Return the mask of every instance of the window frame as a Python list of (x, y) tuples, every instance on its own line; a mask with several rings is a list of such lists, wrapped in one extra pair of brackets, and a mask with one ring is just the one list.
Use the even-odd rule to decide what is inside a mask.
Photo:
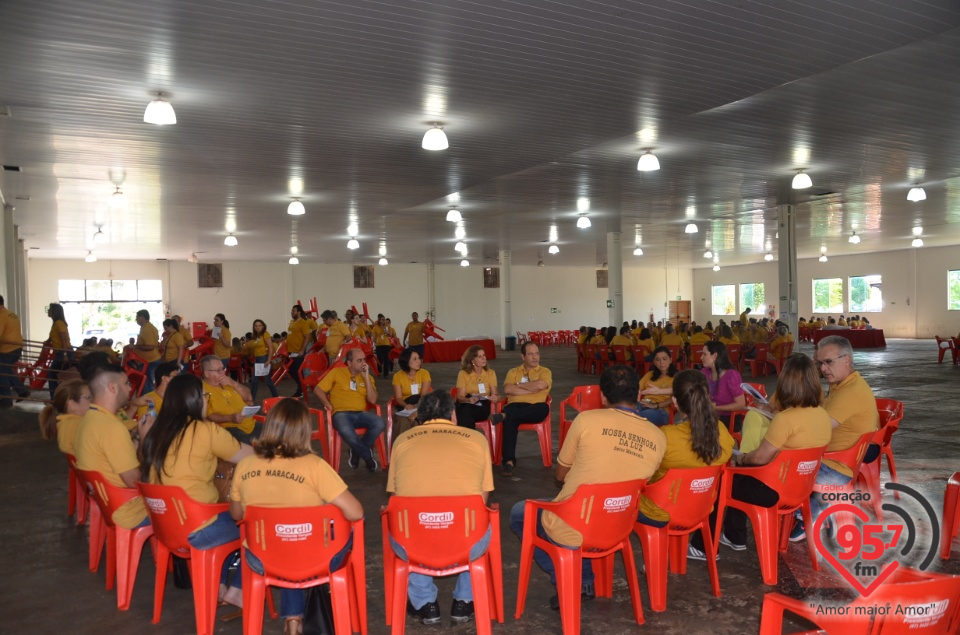
[[(854, 314), (869, 313), (882, 313), (884, 306), (882, 291), (882, 274), (876, 273), (877, 274), (855, 275), (847, 276), (847, 288), (845, 296), (845, 300), (850, 313)], [(853, 295), (853, 279), (868, 279), (866, 278), (878, 277), (880, 286), (880, 309), (860, 308), (858, 309), (854, 308)], [(869, 298), (869, 288), (874, 285), (867, 284)]]
[[(711, 315), (716, 316), (728, 316), (732, 315), (734, 316), (739, 315), (736, 313), (738, 297), (738, 283), (732, 283), (730, 284), (725, 284), (711, 285)], [(715, 289), (722, 288), (733, 288), (731, 304), (734, 312), (732, 313), (719, 313), (715, 311), (716, 307), (715, 299)]]
[(960, 311), (960, 291), (958, 291), (957, 304), (951, 307), (950, 286), (953, 281), (951, 279), (951, 274), (955, 274), (956, 282), (960, 285), (960, 269), (950, 270), (948, 268), (947, 275), (947, 311)]
[[(811, 299), (812, 313), (825, 315), (836, 314), (841, 314), (845, 313), (845, 309), (847, 298), (845, 287), (845, 282), (843, 277), (831, 277), (827, 278), (813, 278), (811, 282)], [(816, 283), (819, 281), (825, 281), (830, 282), (835, 281), (839, 281), (841, 288), (841, 302), (839, 310), (833, 307), (821, 308), (816, 306)], [(829, 299), (829, 290), (828, 292), (828, 301)]]

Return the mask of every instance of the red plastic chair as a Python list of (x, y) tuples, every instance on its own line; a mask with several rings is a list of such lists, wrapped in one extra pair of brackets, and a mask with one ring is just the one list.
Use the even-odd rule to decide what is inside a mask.
[[(405, 632), (408, 575), (412, 572), (435, 577), (449, 576), (469, 571), (474, 598), (477, 634), (485, 635), (491, 634), (490, 620), (495, 619), (500, 623), (504, 623), (504, 613), (501, 548), (499, 528), (499, 507), (495, 504), (488, 508), (480, 495), (452, 497), (391, 497), (387, 508), (381, 512), (386, 613), (386, 622), (394, 635), (401, 635)], [(489, 528), (491, 532), (489, 547), (480, 558), (470, 561), (469, 554), (472, 546), (482, 538)], [(395, 556), (390, 537), (405, 550), (407, 562)]]
[(944, 495), (944, 502), (942, 520), (943, 524), (941, 538), (941, 550), (940, 557), (944, 560), (950, 560), (952, 541), (960, 532), (960, 506), (957, 505), (960, 498), (960, 472), (955, 472), (948, 480)]
[[(318, 420), (326, 432), (328, 439), (328, 446), (330, 450), (329, 461), (334, 470), (339, 472), (339, 468), (343, 442), (332, 423), (332, 412), (329, 408), (323, 411), (317, 411)], [(376, 446), (380, 461), (381, 468), (385, 469), (388, 465), (388, 457), (385, 439), (385, 434), (381, 434), (376, 441)], [(367, 411), (375, 411), (377, 415), (382, 417), (380, 405), (367, 404)], [(361, 436), (365, 433), (366, 428), (356, 428), (357, 434)]]
[[(491, 455), (491, 461), (495, 464), (500, 462), (499, 455), (501, 439), (497, 426), (493, 425), (489, 420), (479, 421), (475, 423), (476, 429), (481, 431), (487, 440)], [(491, 403), (491, 407), (490, 416), (501, 412), (501, 402)], [(450, 390), (450, 395), (456, 405), (457, 402), (457, 388), (453, 386)], [(392, 452), (392, 439), (388, 439), (388, 447)], [(389, 412), (389, 403), (388, 405), (388, 414)], [(388, 429), (391, 424), (388, 423)]]
[(615, 363), (611, 358), (611, 347), (605, 344), (600, 344), (595, 346), (597, 353), (595, 358), (596, 364), (596, 371), (599, 376), (603, 371), (606, 367)]
[(689, 361), (688, 365), (691, 369), (697, 366), (702, 366), (702, 356), (704, 345), (702, 344), (690, 344), (688, 359)]
[(298, 371), (298, 378), (305, 402), (309, 404), (309, 395), (319, 383), (329, 367), (329, 363), (327, 355), (322, 353), (309, 353), (305, 355), (303, 362)]
[[(729, 433), (740, 443), (742, 439), (742, 433), (735, 431), (737, 420), (745, 418), (748, 412), (748, 409), (730, 412), (728, 428)], [(756, 389), (758, 393), (767, 399), (767, 393), (763, 384), (749, 382), (749, 385)], [(754, 407), (755, 401), (749, 392), (743, 391), (746, 408)]]
[[(875, 432), (868, 432), (861, 436), (857, 443), (849, 449), (824, 453), (822, 460), (830, 459), (848, 466), (853, 470), (852, 478), (840, 491), (849, 495), (856, 491), (856, 486), (864, 457), (874, 437)], [(857, 524), (856, 517), (851, 513), (838, 511), (836, 515), (836, 522), (838, 527)], [(834, 493), (838, 491), (835, 486), (830, 486), (829, 491), (825, 486), (814, 483), (813, 492), (823, 493), (828, 491)]]
[(642, 377), (647, 371), (647, 364), (644, 360), (647, 354), (649, 354), (645, 346), (632, 346), (631, 350), (633, 358), (633, 365), (638, 374)]
[(145, 501), (157, 542), (153, 624), (159, 623), (161, 615), (167, 575), (173, 555), (187, 559), (190, 569), (195, 608), (195, 615), (198, 635), (213, 635), (221, 570), (224, 562), (231, 553), (240, 549), (240, 539), (205, 550), (198, 550), (189, 545), (188, 535), (206, 520), (230, 509), (228, 504), (204, 504), (193, 500), (181, 487), (137, 483), (137, 487)]
[[(760, 635), (782, 635), (784, 613), (788, 611), (813, 623), (822, 630), (808, 631), (797, 635), (833, 634), (856, 635), (949, 635), (957, 633), (960, 625), (960, 577), (900, 567), (867, 598), (859, 597), (852, 602), (842, 616), (817, 614), (821, 603), (793, 599), (777, 593), (765, 594), (761, 612)], [(917, 619), (909, 613), (898, 613), (893, 607), (926, 606), (935, 606), (928, 619)], [(875, 606), (887, 606), (891, 607), (885, 616), (873, 617)]]
[(131, 390), (130, 397), (132, 398), (140, 396), (146, 383), (146, 372), (149, 363), (137, 354), (132, 348), (127, 348), (124, 352), (121, 363), (131, 385)]
[(645, 487), (643, 494), (670, 515), (669, 525), (659, 528), (637, 522), (633, 530), (641, 541), (651, 607), (654, 612), (666, 611), (668, 567), (671, 573), (685, 574), (686, 570), (689, 535), (700, 529), (707, 554), (706, 559), (713, 594), (716, 598), (721, 596), (716, 560), (716, 549), (713, 543), (709, 517), (716, 500), (724, 465), (698, 468), (682, 469), (669, 469), (662, 479)]
[(91, 515), (91, 551), (95, 538), (101, 546), (105, 536), (107, 552), (107, 590), (111, 589), (115, 578), (117, 585), (117, 604), (119, 610), (125, 610), (129, 608), (143, 545), (155, 533), (151, 525), (130, 529), (116, 526), (112, 519), (114, 512), (128, 501), (140, 497), (136, 489), (118, 487), (108, 483), (100, 472), (76, 469), (76, 472), (85, 488), (92, 492), (100, 516), (97, 529), (93, 528), (94, 517)]
[(726, 345), (727, 351), (731, 362), (738, 372), (742, 369), (741, 357), (742, 345), (736, 344)]
[[(645, 479), (613, 483), (581, 485), (571, 498), (561, 502), (526, 500), (524, 511), (524, 527), (521, 547), (519, 584), (515, 619), (519, 620), (523, 614), (535, 547), (546, 552), (555, 565), (562, 626), (564, 635), (579, 635), (582, 576), (581, 564), (582, 558), (594, 559), (597, 596), (612, 597), (609, 570), (613, 569), (613, 555), (620, 550), (622, 556), (636, 622), (642, 625), (644, 621), (638, 581), (630, 537), (636, 518), (640, 495), (645, 483)], [(584, 538), (580, 549), (566, 549), (538, 536), (536, 532), (538, 510), (548, 510), (556, 514)]]
[[(552, 397), (548, 395), (546, 402), (548, 409), (548, 414), (540, 423), (527, 423), (518, 425), (518, 431), (533, 431), (537, 432), (543, 463), (545, 467), (552, 467), (552, 427), (551, 423), (552, 411), (549, 410), (552, 405)], [(502, 434), (498, 434), (495, 439), (496, 447), (496, 452), (493, 461), (496, 465), (502, 462)]]
[(567, 434), (572, 423), (572, 419), (566, 419), (566, 409), (571, 408), (578, 413), (594, 409), (602, 408), (601, 393), (599, 385), (589, 385), (587, 386), (576, 386), (570, 395), (559, 404), (559, 447), (562, 448)]
[(788, 358), (793, 352), (794, 344), (792, 341), (781, 345), (776, 356), (768, 356), (768, 362), (774, 369), (777, 375), (779, 375), (783, 366)]
[[(272, 379), (276, 386), (289, 374), (289, 370), (292, 365), (293, 361), (287, 350), (286, 341), (282, 341), (273, 357), (281, 359), (281, 362), (273, 372)], [(293, 378), (294, 382), (298, 381), (298, 378)]]
[[(339, 635), (347, 635), (357, 631), (367, 635), (366, 584), (364, 536), (364, 520), (347, 521), (340, 510), (332, 505), (310, 507), (276, 508), (251, 505), (246, 507), (241, 530), (244, 551), (248, 550), (263, 562), (264, 575), (253, 572), (243, 557), (242, 571), (244, 635), (262, 634), (265, 593), (268, 586), (302, 589), (329, 583), (334, 614), (335, 632)], [(352, 532), (353, 539), (352, 550), (340, 569), (330, 572), (330, 560), (346, 546)]]
[(89, 512), (90, 502), (87, 492), (80, 480), (76, 472), (76, 460), (74, 456), (69, 454), (65, 454), (68, 461), (68, 517), (76, 514), (77, 527), (85, 524)]
[(955, 342), (955, 338), (947, 337), (949, 338), (940, 338), (939, 336), (935, 336), (938, 347), (938, 363), (942, 363), (945, 353), (949, 350), (951, 354), (951, 359), (954, 364), (958, 364), (958, 356), (960, 353), (956, 347)]
[(755, 346), (755, 358), (746, 360), (750, 365), (751, 376), (755, 378), (761, 375), (766, 376), (768, 364), (770, 363), (768, 356), (769, 352), (769, 344), (765, 343), (760, 343)]
[[(898, 429), (903, 416), (903, 403), (892, 399), (877, 398), (876, 402), (880, 418), (880, 429), (874, 433), (873, 443), (880, 445), (880, 454), (875, 461), (862, 465), (859, 477), (864, 483), (871, 496), (871, 501), (878, 519), (883, 521), (882, 508), (882, 493), (880, 485), (880, 474), (882, 460), (886, 457), (891, 481), (897, 483), (896, 467), (891, 445), (892, 437)], [(895, 500), (900, 498), (899, 492), (894, 491)]]
[(664, 345), (670, 352), (672, 362), (674, 363), (678, 371), (684, 369), (684, 362), (682, 352), (682, 347), (678, 345)]
[[(778, 547), (777, 533), (780, 517), (787, 517), (780, 530), (780, 549), (786, 551), (794, 512), (800, 508), (806, 527), (813, 527), (809, 500), (825, 447), (794, 450), (782, 450), (768, 465), (755, 467), (728, 467), (723, 478), (718, 506), (718, 523), (722, 521), (724, 512), (728, 506), (745, 512), (752, 523), (764, 585), (777, 585)], [(733, 477), (738, 474), (754, 477), (778, 493), (780, 498), (777, 504), (768, 509), (740, 501), (732, 498)], [(807, 531), (807, 542), (811, 560), (814, 570), (819, 570), (813, 532)], [(720, 531), (714, 534), (714, 549), (718, 544)]]

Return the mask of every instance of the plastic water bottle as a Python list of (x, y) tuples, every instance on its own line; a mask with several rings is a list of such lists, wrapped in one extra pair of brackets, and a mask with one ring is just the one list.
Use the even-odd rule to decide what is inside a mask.
[(148, 400), (147, 404), (148, 408), (147, 414), (151, 419), (155, 419), (157, 415), (154, 402)]

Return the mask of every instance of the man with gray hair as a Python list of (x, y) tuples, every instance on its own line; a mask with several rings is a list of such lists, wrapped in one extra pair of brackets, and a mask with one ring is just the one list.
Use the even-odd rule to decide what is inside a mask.
[(207, 396), (207, 419), (219, 424), (240, 442), (249, 444), (261, 435), (262, 425), (251, 416), (245, 418), (241, 412), (247, 406), (253, 405), (254, 401), (248, 387), (230, 378), (227, 374), (221, 358), (215, 355), (207, 355), (201, 359), (201, 367), (204, 392)]
[[(831, 417), (833, 429), (827, 452), (846, 450), (856, 445), (862, 435), (879, 429), (879, 415), (874, 395), (868, 384), (854, 367), (852, 346), (845, 337), (835, 335), (822, 338), (817, 346), (814, 358), (821, 374), (828, 383), (828, 393), (823, 406)], [(852, 467), (830, 459), (825, 459), (822, 463), (816, 480), (817, 484), (845, 485), (851, 481), (853, 473)], [(819, 495), (815, 494), (811, 498), (812, 519), (816, 520), (823, 508)], [(802, 520), (795, 525), (790, 537), (791, 541), (803, 540), (806, 536)], [(876, 459), (877, 453), (872, 447), (865, 458), (865, 462)]]

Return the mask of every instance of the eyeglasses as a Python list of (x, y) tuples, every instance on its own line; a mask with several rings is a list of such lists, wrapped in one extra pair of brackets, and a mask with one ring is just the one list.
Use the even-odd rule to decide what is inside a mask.
[(225, 368), (221, 366), (221, 367), (217, 368), (213, 368), (207, 369), (204, 372), (218, 373), (225, 372)]
[(836, 361), (849, 355), (845, 354), (841, 354), (835, 358), (829, 359), (818, 360), (817, 365), (822, 368), (823, 366), (832, 367)]

